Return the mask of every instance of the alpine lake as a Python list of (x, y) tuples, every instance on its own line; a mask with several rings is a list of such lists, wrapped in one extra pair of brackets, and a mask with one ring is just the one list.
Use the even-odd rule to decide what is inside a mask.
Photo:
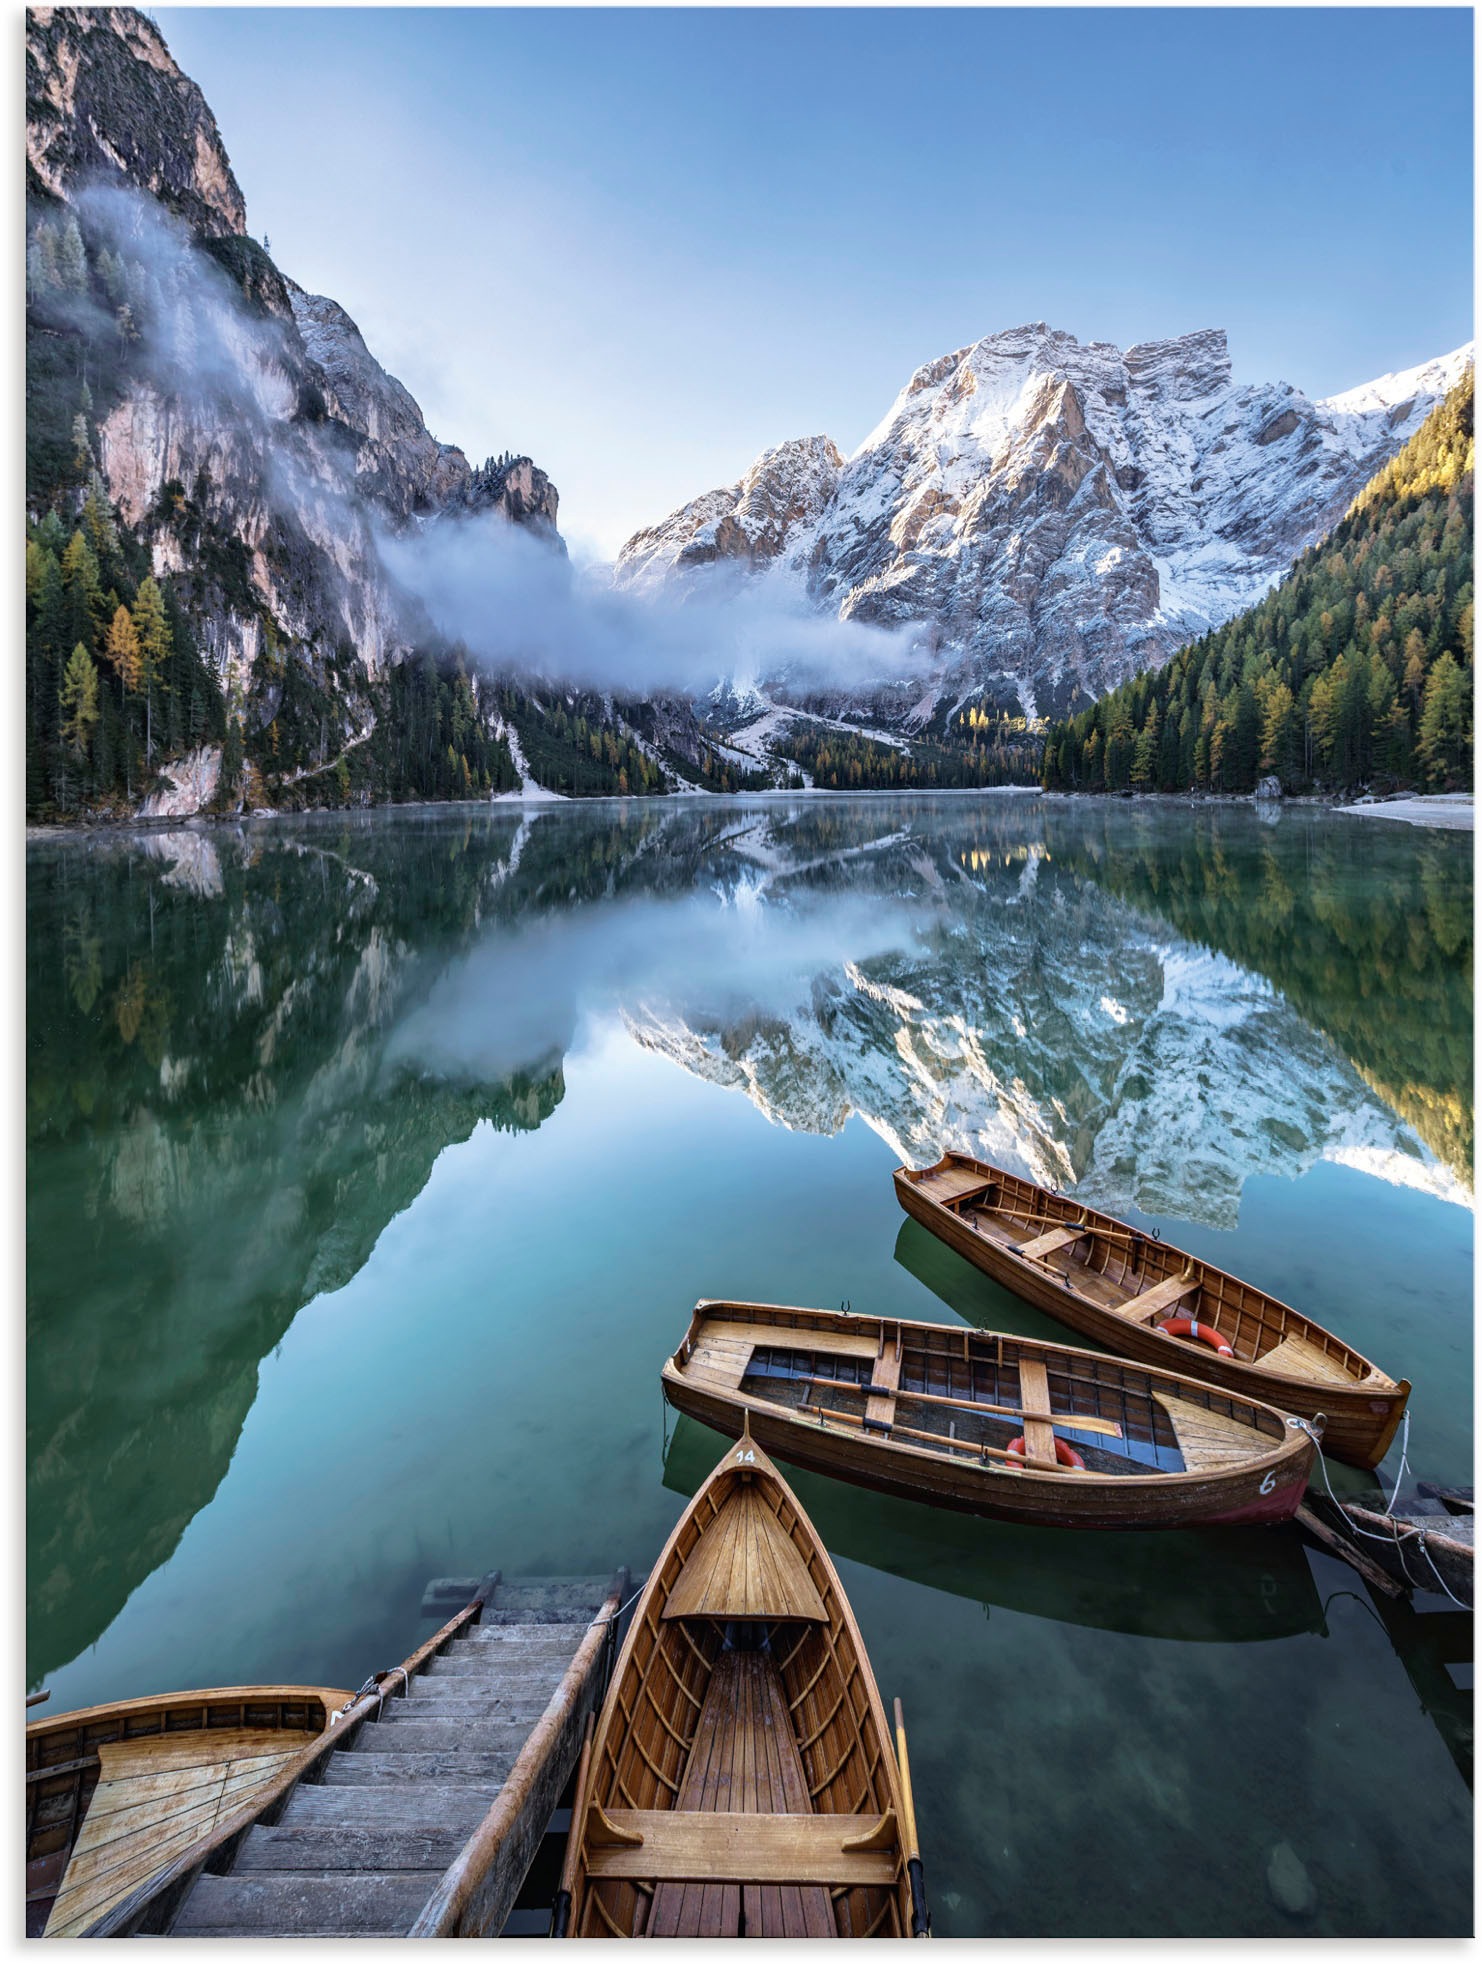
[[(1078, 1340), (958, 1259), (898, 1210), (891, 1168), (965, 1148), (1125, 1216), (1300, 1305), (1413, 1386), (1407, 1482), (1472, 1483), (1472, 839), (1325, 812), (983, 795), (456, 806), (38, 839), (28, 848), (28, 1676), (56, 1710), (165, 1689), (274, 1680), (355, 1687), (427, 1636), (419, 1601), (431, 1577), (644, 1571), (724, 1441), (662, 1407), (658, 1374), (701, 1295), (811, 1304)], [(952, 1515), (797, 1473), (795, 1488), (840, 1568), (885, 1699), (903, 1698), (933, 1926), (939, 1936), (1459, 1936), (1472, 1929), (1471, 1627), (1441, 1595), (1386, 1601), (1292, 1527), (1117, 1536), (1024, 1528)], [(1375, 1478), (1329, 1463), (1338, 1494), (1373, 1491)]]

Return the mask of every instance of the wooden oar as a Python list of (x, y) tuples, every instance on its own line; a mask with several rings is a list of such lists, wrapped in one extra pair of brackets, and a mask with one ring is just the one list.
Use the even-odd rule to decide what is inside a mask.
[[(882, 1395), (1021, 1420), (1027, 1416), (1045, 1418), (1043, 1413), (1026, 1414), (1023, 1409), (911, 1390), (901, 1389), (892, 1394), (872, 1385), (825, 1377), (807, 1376), (796, 1381), (826, 1386), (866, 1397)], [(1049, 1423), (1118, 1438), (1124, 1437), (1122, 1428), (1114, 1422), (1097, 1417), (1050, 1413)], [(749, 1371), (746, 1375), (767, 1376), (773, 1374)], [(786, 1373), (777, 1373), (778, 1377), (791, 1377)]]
[[(899, 1435), (925, 1442), (935, 1447), (968, 1453), (980, 1459), (986, 1457), (1007, 1462), (1022, 1470), (1027, 1463), (1039, 1471), (1069, 1474), (1079, 1470), (1062, 1467), (1056, 1462), (1033, 1460), (1027, 1462), (1023, 1453), (1011, 1453), (1004, 1449), (969, 1442), (914, 1428), (894, 1420), (889, 1427), (892, 1436)], [(865, 1423), (865, 1417), (848, 1412), (832, 1410), (821, 1406), (804, 1404), (801, 1411), (863, 1427)]]
[(924, 1889), (924, 1876), (916, 1825), (906, 1736), (901, 1701), (898, 1696), (894, 1701), (896, 1752), (902, 1790), (904, 1843), (912, 1905), (911, 1936), (922, 1937), (930, 1934), (930, 1920)]
[(553, 1939), (567, 1937), (576, 1870), (582, 1842), (584, 1805), (589, 1776), (590, 1757), (594, 1725), (594, 1714), (588, 1714), (578, 1768), (560, 1884), (553, 1907), (550, 1934)]
[(1099, 1225), (1091, 1222), (1070, 1220), (1009, 1205), (979, 1203), (987, 1212), (1007, 1215), (1028, 1225), (1049, 1228), (1061, 1227), (1066, 1228), (1079, 1227), (1082, 1233), (1120, 1241), (1151, 1241), (1152, 1237), (1144, 1231), (1134, 1229)]

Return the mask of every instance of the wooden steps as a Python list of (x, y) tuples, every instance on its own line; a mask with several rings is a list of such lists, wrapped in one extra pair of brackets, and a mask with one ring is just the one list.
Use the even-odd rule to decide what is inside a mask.
[[(541, 1719), (614, 1587), (610, 1577), (498, 1585), (479, 1622), (460, 1633), (403, 1686), (392, 1677), (382, 1707), (318, 1762), (314, 1783), (299, 1782), (275, 1820), (261, 1820), (242, 1836), (226, 1872), (198, 1874), (170, 1924), (170, 1936), (387, 1937), (408, 1935), (495, 1805), (528, 1737)], [(570, 1770), (552, 1768), (553, 1792), (533, 1828), (533, 1849)], [(507, 1891), (512, 1904), (529, 1858), (527, 1852)], [(599, 1672), (593, 1670), (592, 1698), (600, 1697)]]

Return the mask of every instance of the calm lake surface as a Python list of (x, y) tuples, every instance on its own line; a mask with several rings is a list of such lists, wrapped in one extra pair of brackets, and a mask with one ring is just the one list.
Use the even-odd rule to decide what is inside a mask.
[[(964, 1147), (1148, 1224), (1300, 1305), (1412, 1383), (1411, 1476), (1471, 1483), (1472, 840), (1332, 815), (982, 797), (425, 810), (42, 842), (28, 851), (28, 1673), (58, 1709), (155, 1690), (272, 1679), (355, 1686), (420, 1642), (419, 1596), (432, 1575), (644, 1570), (723, 1442), (662, 1410), (657, 1373), (701, 1294), (817, 1304), (1071, 1338), (903, 1219), (891, 1168)], [(904, 1699), (934, 1922), (939, 1935), (1458, 1935), (1471, 1929), (1471, 1664), (1443, 1598), (1395, 1610), (1290, 1529), (1103, 1537), (966, 1520), (798, 1474), (797, 1490), (839, 1564), (885, 1696)], [(1299, 1922), (1273, 1902), (1266, 1868), (1284, 1842), (1307, 1869), (1317, 1909)], [(1374, 1483), (1334, 1464), (1338, 1492)]]

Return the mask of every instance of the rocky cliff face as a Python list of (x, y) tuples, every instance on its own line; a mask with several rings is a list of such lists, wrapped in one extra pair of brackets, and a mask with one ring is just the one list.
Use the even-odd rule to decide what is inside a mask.
[[(83, 421), (108, 496), (180, 596), (225, 696), (239, 704), (249, 739), (312, 692), (318, 755), (329, 762), (367, 735), (376, 718), (373, 683), (415, 646), (436, 643), (424, 612), (387, 574), (380, 547), (384, 535), (483, 512), (532, 528), (559, 545), (557, 490), (529, 458), (504, 457), (474, 469), (460, 449), (433, 438), (412, 395), (377, 363), (345, 310), (287, 280), (246, 231), (246, 209), (211, 111), (144, 15), (122, 8), (32, 10), (27, 20), (28, 160), (32, 240), (47, 232), (32, 287), (27, 336), (47, 377), (86, 373), (93, 379)], [(33, 515), (81, 496), (44, 476), (27, 484)], [(70, 400), (58, 412), (65, 431), (76, 404)]]
[[(627, 543), (616, 565), (617, 582), (652, 586), (720, 556), (743, 559), (804, 588), (820, 608), (867, 622), (926, 624), (937, 649), (935, 686), (909, 699), (919, 721), (973, 697), (1044, 715), (1096, 696), (1253, 603), (1336, 518), (1371, 474), (1401, 447), (1465, 366), (1470, 349), (1317, 404), (1285, 384), (1235, 386), (1224, 332), (1212, 330), (1119, 351), (1035, 324), (991, 336), (918, 368), (878, 426), (829, 482), (826, 438), (768, 451), (740, 486), (708, 494)], [(756, 552), (741, 509), (759, 504), (781, 516)]]
[(27, 14), (27, 134), (28, 190), (64, 199), (86, 182), (115, 183), (146, 191), (203, 237), (229, 237), (246, 231), (245, 204), (212, 113), (197, 86), (180, 72), (154, 24), (131, 7), (73, 8), (34, 7)]
[(639, 532), (625, 544), (619, 562), (619, 583), (638, 588), (662, 583), (673, 572), (730, 559), (761, 567), (775, 561), (788, 544), (820, 520), (837, 488), (844, 459), (826, 435), (788, 442), (765, 452), (738, 483), (703, 495), (651, 529)]

